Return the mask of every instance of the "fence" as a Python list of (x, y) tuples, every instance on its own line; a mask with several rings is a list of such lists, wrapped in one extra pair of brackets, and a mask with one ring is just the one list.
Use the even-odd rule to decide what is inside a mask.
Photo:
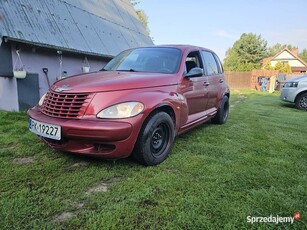
[(225, 72), (225, 77), (228, 84), (231, 89), (250, 89), (251, 87), (252, 73), (250, 72)]
[[(269, 78), (273, 76), (277, 76), (277, 77), (278, 82), (279, 86), (275, 88), (279, 89), (284, 82), (295, 77), (306, 75), (306, 73), (296, 74), (279, 74), (279, 71), (275, 70), (254, 70), (251, 72), (225, 72), (225, 77), (228, 84), (231, 89), (253, 89), (260, 90), (261, 88), (258, 81), (258, 77), (265, 77)], [(278, 77), (280, 75), (284, 75), (284, 80), (280, 80)], [(268, 87), (270, 86), (270, 82), (269, 81)]]

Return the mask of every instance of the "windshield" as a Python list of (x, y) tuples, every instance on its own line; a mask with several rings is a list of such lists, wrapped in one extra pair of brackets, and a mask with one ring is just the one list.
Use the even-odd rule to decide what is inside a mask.
[(178, 71), (181, 58), (181, 51), (175, 48), (159, 47), (152, 47), (148, 48), (141, 48), (128, 50), (124, 51), (112, 59), (103, 69), (105, 70), (128, 71), (144, 72), (163, 73), (177, 73)]

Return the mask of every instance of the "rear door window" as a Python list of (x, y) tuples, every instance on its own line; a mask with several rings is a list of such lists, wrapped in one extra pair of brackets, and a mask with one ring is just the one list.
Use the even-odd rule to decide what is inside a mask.
[(204, 60), (205, 70), (207, 75), (216, 75), (220, 73), (221, 71), (217, 64), (216, 59), (214, 57), (212, 52), (206, 51), (202, 51), (202, 55)]

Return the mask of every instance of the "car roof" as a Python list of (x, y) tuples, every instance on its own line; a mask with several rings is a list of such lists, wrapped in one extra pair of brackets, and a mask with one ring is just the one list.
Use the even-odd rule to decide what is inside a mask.
[(165, 45), (158, 45), (143, 47), (141, 48), (160, 48), (158, 47), (165, 48), (175, 48), (179, 49), (183, 51), (189, 49), (189, 50), (193, 49), (198, 50), (207, 50), (213, 52), (213, 51), (207, 48), (200, 47), (198, 46), (182, 44), (167, 44)]

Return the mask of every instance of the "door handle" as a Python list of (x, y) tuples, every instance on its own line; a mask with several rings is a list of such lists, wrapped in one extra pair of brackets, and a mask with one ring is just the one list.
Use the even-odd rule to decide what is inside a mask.
[(205, 86), (209, 86), (211, 84), (208, 82), (204, 82), (203, 85)]
[(220, 79), (219, 82), (222, 83), (225, 81), (222, 79)]

